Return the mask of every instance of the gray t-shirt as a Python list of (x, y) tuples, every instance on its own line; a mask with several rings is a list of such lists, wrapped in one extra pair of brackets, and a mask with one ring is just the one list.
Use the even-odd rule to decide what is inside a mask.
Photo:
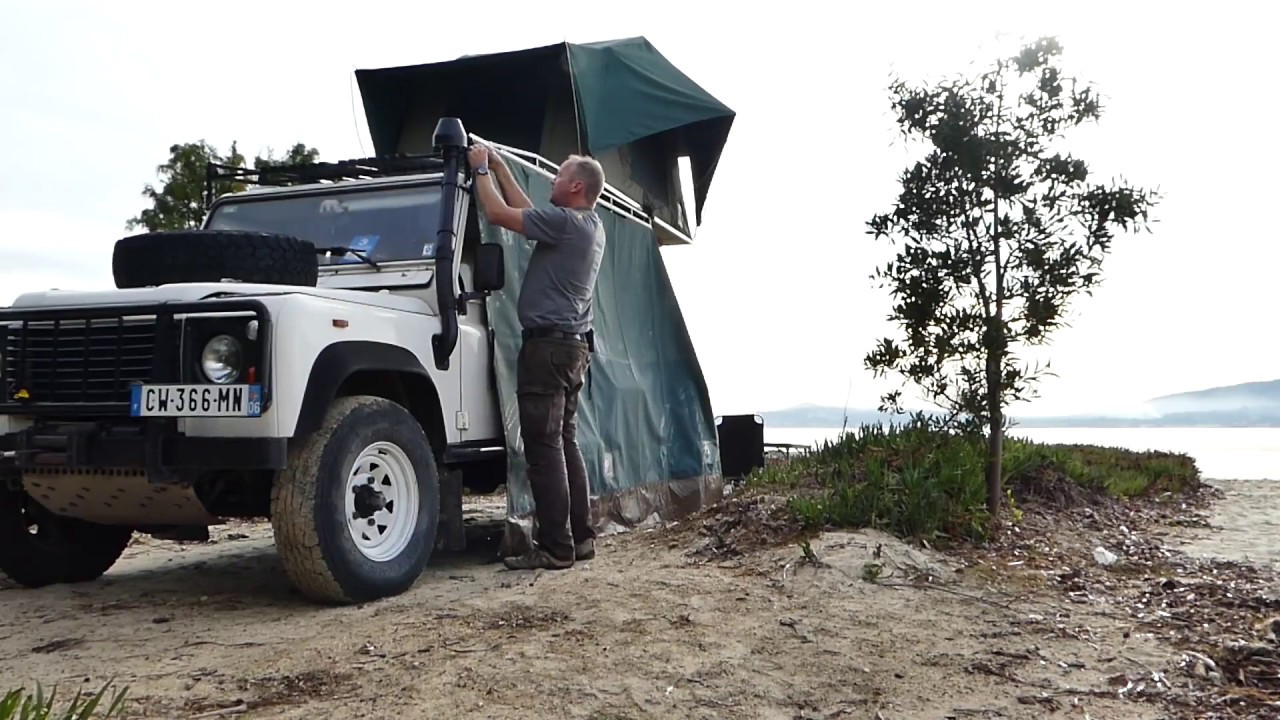
[(535, 244), (523, 281), (518, 301), (518, 317), (524, 329), (552, 329), (574, 333), (585, 333), (592, 328), (592, 297), (605, 246), (606, 238), (602, 222), (595, 211), (548, 206), (537, 208), (527, 208), (522, 211), (524, 235)]

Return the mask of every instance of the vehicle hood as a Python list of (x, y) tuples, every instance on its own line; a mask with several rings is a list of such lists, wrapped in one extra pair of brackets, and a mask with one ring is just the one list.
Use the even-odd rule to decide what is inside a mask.
[(117, 289), (93, 291), (54, 290), (26, 293), (16, 298), (11, 306), (32, 308), (47, 307), (92, 306), (144, 303), (187, 302), (221, 296), (250, 297), (293, 295), (304, 295), (369, 306), (426, 315), (437, 314), (428, 304), (416, 298), (397, 295), (384, 291), (376, 292), (328, 288), (223, 282), (225, 283), (193, 283), (166, 285), (151, 288)]

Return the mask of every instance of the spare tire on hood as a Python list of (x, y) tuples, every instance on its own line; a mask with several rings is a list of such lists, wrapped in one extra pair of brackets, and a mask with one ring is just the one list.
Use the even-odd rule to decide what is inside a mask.
[(112, 266), (116, 287), (123, 289), (196, 282), (220, 282), (227, 279), (250, 283), (315, 287), (318, 279), (317, 253), (313, 243), (292, 236), (246, 231), (194, 229), (146, 233), (121, 239), (115, 244)]

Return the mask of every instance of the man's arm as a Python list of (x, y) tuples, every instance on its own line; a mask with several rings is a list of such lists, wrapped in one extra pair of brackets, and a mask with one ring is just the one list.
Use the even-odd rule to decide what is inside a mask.
[(489, 162), (493, 176), (501, 190), (502, 195), (509, 200), (509, 205), (514, 208), (519, 209), (533, 208), (532, 203), (514, 178), (501, 156), (495, 151), (489, 151)]
[[(531, 241), (554, 244), (561, 240), (569, 221), (566, 210), (556, 207), (534, 208), (528, 198), (516, 185), (508, 170), (499, 158), (495, 167), (501, 167), (500, 172), (505, 172), (511, 186), (515, 188), (516, 201), (525, 207), (511, 207), (499, 192), (494, 179), (494, 167), (487, 173), (475, 175), (474, 187), (478, 203), (489, 223), (523, 235)], [(473, 168), (486, 167), (491, 153), (481, 145), (474, 145), (469, 152), (469, 159)]]
[(498, 192), (493, 179), (493, 172), (485, 174), (476, 174), (474, 185), (478, 201), (487, 221), (491, 224), (499, 226), (517, 233), (524, 234), (523, 210), (510, 207)]

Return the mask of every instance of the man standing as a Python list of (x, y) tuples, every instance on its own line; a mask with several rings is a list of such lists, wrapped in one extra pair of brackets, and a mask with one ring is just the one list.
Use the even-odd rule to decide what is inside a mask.
[[(604, 187), (604, 172), (593, 158), (573, 155), (563, 162), (553, 182), (549, 207), (534, 208), (497, 152), (478, 143), (469, 150), (469, 160), (474, 172), (477, 199), (488, 222), (525, 236), (535, 244), (518, 299), (518, 316), (523, 329), (521, 349), (517, 361), (517, 389), (521, 429), (538, 526), (531, 551), (522, 556), (503, 559), (508, 569), (565, 569), (594, 556), (594, 529), (591, 523), (586, 467), (576, 439), (576, 416), (583, 379), (590, 361), (593, 293), (606, 242), (604, 227), (594, 207)], [(495, 176), (502, 192), (494, 185)]]

